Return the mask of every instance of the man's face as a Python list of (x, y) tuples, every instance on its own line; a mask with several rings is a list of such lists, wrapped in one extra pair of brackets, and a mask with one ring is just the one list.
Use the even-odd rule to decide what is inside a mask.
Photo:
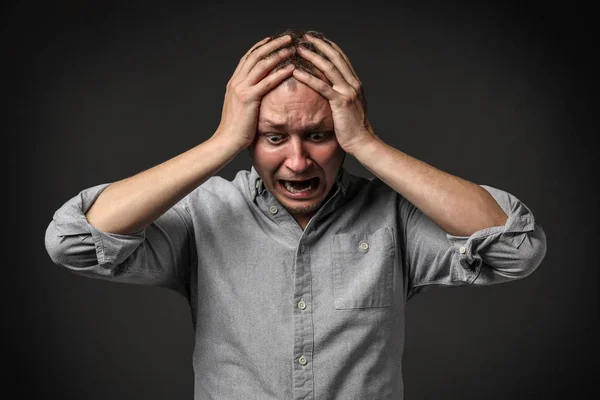
[(294, 87), (285, 82), (272, 90), (262, 98), (258, 123), (258, 130), (254, 141), (249, 148), (254, 167), (262, 178), (265, 186), (295, 218), (304, 227), (320, 206), (335, 183), (336, 178), (343, 161), (344, 153), (338, 143), (334, 133), (332, 114), (328, 101), (309, 87), (295, 80)]

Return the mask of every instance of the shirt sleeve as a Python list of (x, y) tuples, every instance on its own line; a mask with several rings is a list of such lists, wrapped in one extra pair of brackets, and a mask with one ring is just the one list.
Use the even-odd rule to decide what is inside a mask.
[(490, 227), (476, 232), (469, 236), (454, 236), (445, 231), (404, 198), (400, 200), (400, 227), (403, 231), (404, 265), (407, 276), (407, 299), (419, 292), (434, 287), (470, 285), (490, 285), (523, 278), (531, 274), (539, 265), (545, 256), (546, 250), (546, 236), (544, 230), (528, 207), (512, 194), (486, 185), (480, 185), (490, 193), (508, 216), (505, 226)]
[(183, 201), (179, 202), (143, 230), (136, 233), (127, 235), (103, 232), (89, 224), (85, 215), (96, 199), (109, 184), (101, 184), (84, 190), (64, 203), (54, 214), (46, 230), (45, 237), (45, 247), (51, 259), (54, 263), (80, 275), (119, 282), (159, 286), (173, 289), (188, 298), (189, 292), (189, 282), (190, 266), (195, 262), (196, 256), (191, 218)]

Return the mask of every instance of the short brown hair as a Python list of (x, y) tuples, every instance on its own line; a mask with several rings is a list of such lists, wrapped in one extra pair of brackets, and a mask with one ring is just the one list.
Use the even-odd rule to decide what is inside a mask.
[[(282, 49), (295, 47), (293, 48), (303, 47), (311, 51), (316, 53), (327, 60), (330, 60), (327, 56), (314, 46), (314, 44), (304, 38), (304, 34), (309, 35), (323, 40), (331, 45), (330, 41), (326, 38), (324, 34), (320, 32), (312, 30), (298, 31), (298, 32), (288, 29), (274, 35), (265, 43), (253, 49), (252, 52), (261, 47), (265, 44), (284, 35), (290, 35), (291, 40), (288, 44), (277, 49), (266, 55), (265, 58), (268, 58), (272, 56)], [(290, 64), (293, 64), (296, 68), (318, 77), (318, 75), (314, 72), (318, 70), (312, 63), (295, 53), (294, 54), (284, 59), (273, 68), (270, 73), (276, 72)]]

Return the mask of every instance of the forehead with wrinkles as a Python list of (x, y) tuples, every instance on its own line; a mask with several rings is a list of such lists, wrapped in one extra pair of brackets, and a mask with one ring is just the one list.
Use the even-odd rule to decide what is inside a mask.
[(296, 85), (291, 86), (283, 82), (264, 96), (262, 98), (259, 116), (259, 131), (279, 131), (281, 130), (290, 132), (322, 129), (333, 130), (333, 124), (331, 110), (328, 101), (318, 93), (302, 83), (296, 81)]

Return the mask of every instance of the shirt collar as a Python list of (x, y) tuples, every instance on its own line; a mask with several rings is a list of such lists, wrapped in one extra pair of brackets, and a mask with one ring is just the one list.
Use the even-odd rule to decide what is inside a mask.
[(253, 202), (254, 202), (258, 194), (262, 195), (265, 190), (266, 190), (262, 180), (253, 165), (249, 175), (248, 186), (249, 192)]

